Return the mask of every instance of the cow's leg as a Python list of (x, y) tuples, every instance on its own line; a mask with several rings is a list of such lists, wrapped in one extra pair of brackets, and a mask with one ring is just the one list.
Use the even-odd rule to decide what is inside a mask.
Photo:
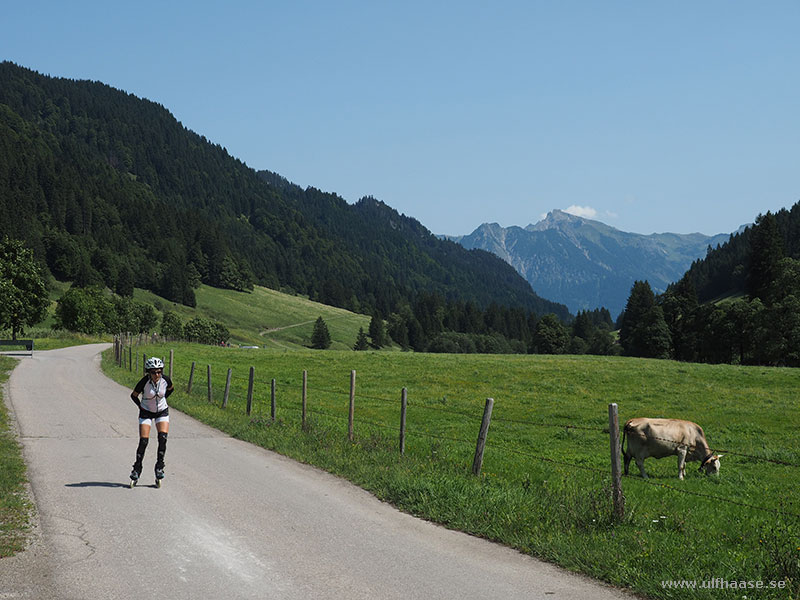
[(687, 451), (687, 447), (678, 447), (676, 450), (678, 457), (678, 463), (679, 479), (682, 480), (684, 479), (685, 471), (685, 463)]
[(644, 478), (648, 478), (644, 468), (644, 458), (642, 458), (636, 457), (636, 463), (640, 471), (641, 477)]
[(624, 453), (624, 475), (628, 475), (629, 470), (629, 466), (632, 456), (626, 453), (625, 455)]

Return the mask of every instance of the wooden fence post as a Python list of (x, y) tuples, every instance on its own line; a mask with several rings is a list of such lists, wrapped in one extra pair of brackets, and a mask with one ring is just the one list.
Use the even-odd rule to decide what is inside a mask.
[(211, 366), (209, 363), (207, 366), (207, 384), (208, 398), (208, 402), (211, 403), (212, 401), (212, 383), (211, 370)]
[(133, 357), (132, 359), (133, 353), (133, 349), (132, 345), (129, 345), (128, 349), (128, 353), (129, 371), (131, 371), (132, 373), (133, 367)]
[(271, 381), (271, 420), (274, 422), (276, 418), (276, 380), (273, 378)]
[(307, 412), (307, 370), (303, 370), (302, 389), (302, 429), (305, 431), (307, 428), (306, 416)]
[(618, 407), (616, 403), (611, 403), (608, 408), (609, 414), (610, 447), (611, 455), (612, 489), (613, 511), (613, 518), (618, 521), (622, 520), (624, 516), (624, 497), (621, 485), (621, 458), (618, 413)]
[(193, 361), (191, 365), (191, 368), (189, 377), (187, 390), (187, 394), (191, 394), (192, 386), (196, 363)]
[(143, 355), (143, 361), (142, 366), (143, 364), (143, 370), (142, 374), (145, 375), (147, 374), (146, 368), (147, 356), (144, 352)]
[(472, 473), (475, 475), (480, 475), (487, 436), (492, 414), (494, 400), (491, 398), (487, 398), (482, 421), (480, 429), (472, 469)]
[(350, 380), (350, 397), (349, 408), (348, 431), (349, 440), (353, 443), (354, 437), (354, 413), (355, 391), (356, 371), (351, 369)]
[(173, 377), (173, 368), (174, 354), (174, 350), (172, 349), (170, 350), (169, 367), (169, 375), (170, 381)]
[(404, 387), (401, 392), (401, 409), (400, 432), (400, 454), (403, 455), (405, 451), (406, 429), (407, 400), (407, 389)]
[(229, 397), (230, 383), (231, 381), (232, 369), (228, 368), (226, 380), (226, 384), (223, 398), (222, 409), (227, 408), (228, 401)]
[(246, 415), (250, 416), (252, 408), (253, 397), (254, 379), (254, 366), (250, 367), (249, 383), (248, 388), (247, 402)]

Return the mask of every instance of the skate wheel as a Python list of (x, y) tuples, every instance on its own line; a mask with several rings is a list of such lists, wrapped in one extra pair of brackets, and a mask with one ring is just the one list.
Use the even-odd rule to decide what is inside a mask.
[(136, 485), (136, 480), (131, 479), (130, 482), (130, 488), (133, 489)]
[(155, 485), (157, 489), (161, 487), (161, 479), (156, 479)]

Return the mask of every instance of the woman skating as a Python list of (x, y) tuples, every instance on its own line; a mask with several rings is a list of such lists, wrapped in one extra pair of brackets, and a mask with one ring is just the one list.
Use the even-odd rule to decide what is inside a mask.
[[(164, 363), (161, 359), (153, 357), (146, 360), (145, 369), (147, 373), (137, 384), (131, 394), (131, 398), (139, 408), (139, 439), (136, 455), (136, 459), (130, 476), (132, 488), (136, 484), (141, 474), (144, 455), (148, 444), (151, 428), (154, 422), (157, 431), (158, 445), (155, 468), (156, 486), (160, 487), (161, 481), (164, 477), (164, 462), (169, 426), (169, 409), (166, 399), (174, 390), (171, 380), (163, 374)], [(141, 393), (142, 399), (138, 399)]]

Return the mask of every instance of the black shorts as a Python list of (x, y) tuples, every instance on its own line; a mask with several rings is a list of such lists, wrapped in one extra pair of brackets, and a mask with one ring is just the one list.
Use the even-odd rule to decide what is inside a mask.
[(169, 407), (163, 410), (158, 412), (153, 412), (140, 408), (139, 415), (139, 419), (151, 419), (155, 420), (160, 418), (169, 416)]

